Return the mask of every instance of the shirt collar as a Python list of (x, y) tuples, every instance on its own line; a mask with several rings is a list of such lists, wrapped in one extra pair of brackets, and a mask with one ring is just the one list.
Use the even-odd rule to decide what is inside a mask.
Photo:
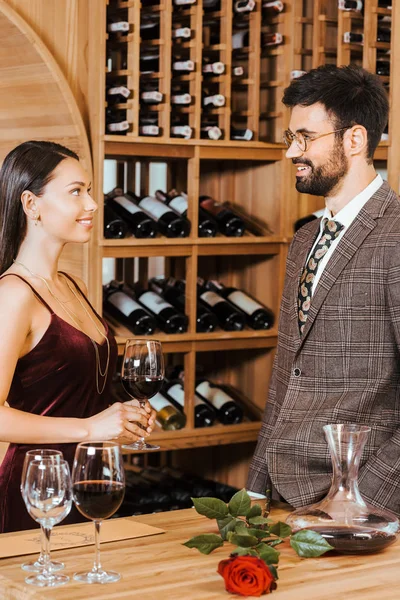
[(383, 180), (380, 174), (377, 174), (373, 181), (363, 190), (358, 194), (349, 202), (333, 217), (330, 210), (326, 207), (321, 221), (321, 228), (324, 218), (333, 219), (341, 223), (344, 227), (344, 229), (348, 228), (363, 207), (372, 196), (381, 186), (383, 184)]

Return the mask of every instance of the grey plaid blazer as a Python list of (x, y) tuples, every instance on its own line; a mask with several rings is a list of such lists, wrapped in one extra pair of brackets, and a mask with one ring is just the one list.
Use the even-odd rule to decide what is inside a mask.
[(285, 282), (281, 306), (278, 343), (268, 399), (255, 453), (250, 466), (247, 489), (264, 494), (270, 480), (286, 501), (296, 507), (319, 501), (327, 492), (331, 482), (331, 461), (322, 426), (331, 423), (357, 423), (370, 426), (371, 430), (361, 461), (359, 475), (360, 490), (364, 497), (374, 505), (388, 508), (400, 515), (400, 201), (386, 181), (364, 206), (343, 236), (325, 268), (315, 291), (303, 335), (300, 340), (297, 316), (297, 299), (299, 280), (308, 254), (319, 231), (320, 219), (309, 223), (297, 232), (289, 249)]

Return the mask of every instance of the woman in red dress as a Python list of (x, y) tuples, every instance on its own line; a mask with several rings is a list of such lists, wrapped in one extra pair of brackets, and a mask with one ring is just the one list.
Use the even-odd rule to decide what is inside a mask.
[[(120, 443), (131, 443), (143, 435), (139, 423), (150, 433), (154, 425), (154, 413), (149, 405), (142, 410), (135, 401), (111, 404), (110, 387), (117, 356), (116, 342), (106, 323), (95, 311), (86, 296), (87, 291), (82, 281), (58, 270), (59, 257), (66, 243), (85, 243), (89, 241), (97, 206), (90, 194), (90, 182), (75, 153), (56, 143), (31, 141), (21, 144), (7, 155), (0, 171), (0, 360), (2, 370), (0, 381), (0, 440), (11, 443), (0, 468), (0, 532), (14, 531), (38, 526), (28, 514), (20, 494), (21, 471), (26, 451), (38, 447), (60, 449), (71, 466), (76, 444), (81, 441), (100, 440), (114, 440)], [(65, 523), (80, 520), (77, 511), (72, 511)]]

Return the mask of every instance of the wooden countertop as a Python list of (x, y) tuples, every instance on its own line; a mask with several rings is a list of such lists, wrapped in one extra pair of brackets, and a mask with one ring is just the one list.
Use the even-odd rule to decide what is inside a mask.
[[(132, 600), (226, 600), (240, 597), (226, 593), (222, 579), (216, 572), (218, 561), (229, 556), (229, 543), (206, 557), (194, 549), (189, 549), (181, 544), (193, 536), (207, 532), (216, 532), (215, 521), (211, 521), (197, 514), (194, 509), (131, 517), (166, 530), (164, 534), (131, 540), (102, 544), (102, 567), (120, 571), (123, 577), (119, 582), (102, 586), (79, 584), (72, 580), (65, 586), (51, 590), (38, 589), (24, 584), (25, 575), (19, 567), (28, 557), (17, 557), (0, 560), (0, 600), (91, 600)], [(400, 541), (381, 553), (365, 556), (326, 556), (316, 559), (300, 559), (286, 542), (278, 547), (281, 552), (278, 587), (271, 597), (276, 600), (400, 600)], [(66, 563), (65, 573), (71, 576), (76, 571), (92, 567), (94, 546), (56, 551), (52, 556)], [(273, 510), (271, 517), (275, 520), (284, 520), (287, 513), (280, 510)]]

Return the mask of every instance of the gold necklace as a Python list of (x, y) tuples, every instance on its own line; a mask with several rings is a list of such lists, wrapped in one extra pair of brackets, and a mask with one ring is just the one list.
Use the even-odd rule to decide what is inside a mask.
[[(72, 310), (67, 308), (64, 302), (57, 297), (52, 291), (45, 278), (33, 272), (20, 261), (13, 260), (14, 263), (19, 265), (26, 269), (33, 277), (37, 277), (45, 283), (46, 287), (51, 295), (59, 304), (73, 322), (78, 330), (85, 334), (91, 341), (95, 351), (96, 363), (96, 386), (98, 394), (101, 395), (104, 391), (107, 380), (111, 351), (108, 336), (102, 332), (79, 296), (71, 286), (68, 279), (64, 276), (67, 285), (75, 299), (77, 299), (80, 304), (100, 335), (106, 340), (107, 350), (107, 358), (104, 372), (102, 372), (99, 352), (97, 343), (88, 335), (78, 323), (77, 320), (82, 324), (83, 322)], [(102, 377), (103, 381), (100, 389), (99, 378)]]

